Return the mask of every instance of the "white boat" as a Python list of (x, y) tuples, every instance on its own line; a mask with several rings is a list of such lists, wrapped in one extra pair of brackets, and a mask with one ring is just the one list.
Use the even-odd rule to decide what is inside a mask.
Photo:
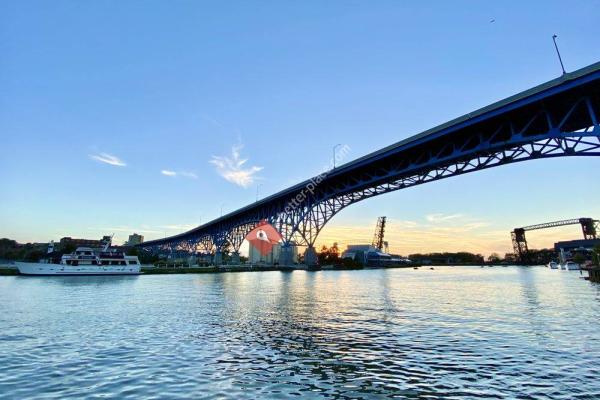
[(551, 261), (546, 265), (551, 269), (559, 269), (559, 264), (557, 262)]
[(101, 250), (94, 249), (87, 247), (78, 247), (73, 253), (63, 255), (59, 264), (55, 264), (46, 262), (30, 263), (24, 262), (17, 262), (16, 265), (20, 273), (24, 275), (63, 275), (67, 276), (72, 275), (135, 275), (140, 274), (140, 264), (137, 256), (130, 256), (126, 255), (122, 252), (109, 250), (110, 242)]
[(580, 265), (572, 261), (568, 261), (562, 265), (562, 269), (565, 270), (580, 270)]

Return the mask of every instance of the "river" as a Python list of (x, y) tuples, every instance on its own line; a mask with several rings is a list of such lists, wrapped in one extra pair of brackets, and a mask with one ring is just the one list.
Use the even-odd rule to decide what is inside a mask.
[(561, 271), (538, 267), (438, 267), (434, 268), (342, 271), (255, 272), (187, 275), (157, 275), (125, 277), (0, 277), (0, 397), (13, 399), (146, 398), (229, 398), (233, 399), (332, 398), (600, 398), (600, 380), (596, 379), (600, 358), (600, 286), (582, 279), (578, 271)]

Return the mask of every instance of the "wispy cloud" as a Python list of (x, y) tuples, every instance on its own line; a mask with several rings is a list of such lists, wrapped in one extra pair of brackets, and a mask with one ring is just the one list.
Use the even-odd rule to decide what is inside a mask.
[(180, 171), (179, 174), (180, 175), (187, 178), (194, 179), (198, 179), (198, 177), (194, 172), (186, 171)]
[(179, 171), (165, 170), (161, 170), (161, 174), (166, 176), (173, 177), (181, 176), (184, 177), (191, 179), (198, 179), (198, 177), (195, 173), (188, 171)]
[(113, 155), (111, 155), (107, 153), (101, 153), (99, 154), (90, 154), (89, 157), (94, 160), (111, 165), (116, 166), (123, 167), (127, 165), (126, 163), (117, 157)]
[(182, 231), (186, 231), (194, 228), (200, 224), (195, 225), (193, 224), (171, 224), (173, 225), (168, 225), (160, 226), (160, 228), (170, 230)]
[[(410, 221), (398, 221), (393, 219), (388, 221), (385, 233), (385, 240), (389, 242), (390, 252), (405, 255), (417, 253), (467, 251), (489, 255), (490, 253), (495, 252), (502, 254), (513, 251), (508, 230), (489, 230), (485, 222), (469, 222), (456, 225), (437, 226), (428, 223), (422, 224), (414, 224)], [(317, 240), (317, 247), (324, 245), (331, 246), (332, 242), (337, 242), (340, 249), (344, 250), (348, 244), (371, 243), (373, 232), (373, 225), (338, 225), (333, 222), (325, 226)], [(549, 239), (547, 243), (553, 243)]]
[(425, 217), (427, 221), (432, 222), (443, 222), (456, 219), (461, 218), (465, 215), (461, 214), (450, 214), (436, 213), (434, 214), (430, 214)]
[(91, 231), (110, 232), (141, 233), (154, 233), (158, 234), (163, 232), (155, 229), (139, 228), (124, 226), (117, 226), (115, 227), (107, 227), (95, 228), (91, 227), (87, 229)]
[(103, 227), (92, 227), (86, 228), (90, 231), (109, 232), (139, 233), (158, 234), (163, 234), (167, 231), (186, 231), (194, 228), (200, 224), (171, 224), (169, 225), (151, 226), (145, 225), (134, 227), (135, 226), (122, 225)]
[(240, 144), (232, 146), (231, 157), (225, 156), (213, 156), (209, 163), (214, 165), (217, 171), (224, 179), (237, 185), (245, 188), (253, 184), (257, 178), (255, 175), (264, 168), (256, 165), (245, 168), (245, 164), (249, 160), (241, 158), (240, 151), (244, 147)]

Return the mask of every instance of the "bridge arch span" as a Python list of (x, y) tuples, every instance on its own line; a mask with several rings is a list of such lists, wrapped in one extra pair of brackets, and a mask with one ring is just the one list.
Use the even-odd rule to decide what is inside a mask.
[(348, 163), (240, 209), (185, 233), (168, 238), (144, 243), (140, 247), (155, 250), (161, 246), (178, 246), (187, 241), (210, 237), (217, 252), (228, 243), (238, 250), (244, 235), (261, 220), (267, 220), (280, 230), (287, 245), (292, 242), (312, 248), (320, 231), (338, 212), (352, 204), (386, 193), (459, 175), (528, 160), (575, 156), (600, 156), (600, 62), (592, 65), (463, 116)]

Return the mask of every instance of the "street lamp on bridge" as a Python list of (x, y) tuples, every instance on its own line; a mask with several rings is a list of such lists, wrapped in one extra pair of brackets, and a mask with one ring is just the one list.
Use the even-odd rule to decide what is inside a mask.
[(336, 149), (340, 146), (342, 145), (340, 144), (339, 143), (334, 146), (333, 147), (333, 169), (335, 169), (336, 155)]

